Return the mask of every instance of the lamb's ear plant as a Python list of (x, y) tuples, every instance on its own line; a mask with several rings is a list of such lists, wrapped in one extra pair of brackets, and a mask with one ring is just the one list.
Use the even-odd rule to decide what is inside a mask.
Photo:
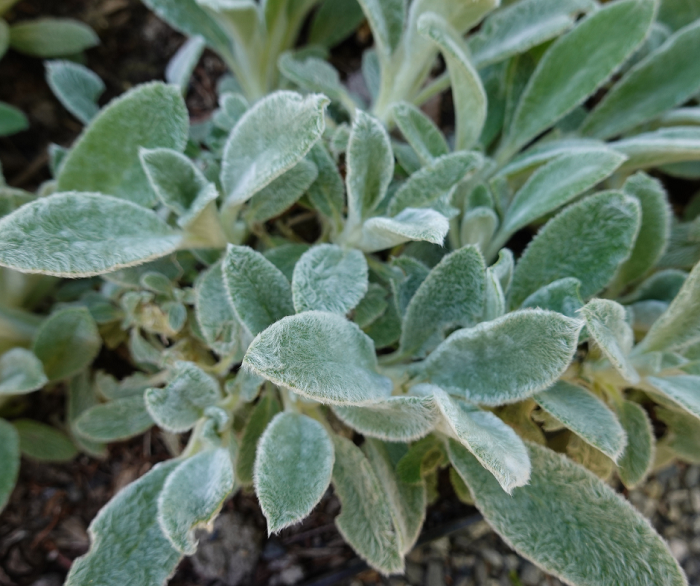
[[(41, 18), (9, 24), (3, 17), (18, 0), (7, 0), (0, 3), (0, 60), (9, 49), (34, 57), (45, 58), (72, 57), (79, 55), (85, 50), (94, 46), (99, 42), (97, 35), (90, 27), (76, 20), (64, 18)], [(0, 101), (0, 136), (7, 136), (24, 130), (29, 126), (26, 117), (19, 109)]]
[[(460, 498), (473, 501), (493, 528), (517, 551), (566, 583), (583, 586), (688, 583), (665, 543), (645, 520), (608, 485), (615, 473), (628, 488), (671, 459), (698, 461), (700, 428), (700, 267), (697, 247), (677, 241), (680, 227), (692, 245), (696, 216), (676, 224), (663, 185), (646, 173), (700, 160), (700, 136), (692, 122), (700, 80), (682, 53), (698, 39), (698, 23), (691, 23), (650, 45), (657, 11), (653, 0), (617, 0), (603, 5), (575, 1), (552, 17), (552, 3), (521, 0), (492, 13), (466, 44), (461, 35), (495, 7), (489, 2), (458, 3), (465, 12), (449, 18), (455, 3), (363, 2), (377, 45), (364, 64), (387, 78), (403, 93), (376, 100), (373, 114), (355, 103), (350, 124), (338, 124), (324, 112), (335, 95), (281, 91), (251, 101), (222, 87), (220, 107), (208, 124), (189, 126), (180, 85), (145, 84), (116, 99), (95, 115), (73, 106), (90, 121), (74, 145), (57, 160), (55, 182), (0, 220), (0, 264), (25, 278), (81, 277), (59, 285), (54, 300), (62, 302), (31, 337), (32, 358), (11, 365), (41, 363), (45, 385), (64, 380), (68, 390), (67, 427), (79, 448), (92, 453), (158, 425), (175, 456), (118, 493), (91, 524), (91, 550), (73, 564), (67, 584), (161, 584), (196, 547), (195, 528), (209, 526), (227, 498), (239, 488), (256, 492), (271, 533), (304, 520), (331, 486), (342, 505), (336, 527), (359, 555), (382, 574), (402, 573), (405, 555), (416, 542), (440, 469), (450, 465), (450, 478)], [(444, 55), (457, 115), (454, 141), (406, 99), (405, 88), (420, 86), (437, 52)], [(86, 368), (100, 344), (127, 348), (135, 372), (124, 379)], [(7, 469), (15, 474), (23, 421), (0, 425)], [(539, 231), (518, 258), (505, 246), (516, 232), (535, 226)], [(59, 327), (80, 338), (55, 350), (40, 334)], [(650, 413), (667, 426), (658, 438), (650, 424)], [(582, 105), (599, 90), (603, 96), (590, 110)], [(57, 88), (67, 70), (51, 65)], [(200, 9), (198, 27), (217, 23)], [(381, 120), (396, 122), (394, 141)], [(281, 59), (285, 71), (305, 71)], [(427, 51), (413, 56), (413, 42)]]

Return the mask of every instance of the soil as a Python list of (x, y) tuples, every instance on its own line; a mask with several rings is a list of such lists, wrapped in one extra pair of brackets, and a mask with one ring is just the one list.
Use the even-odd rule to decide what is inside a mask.
[[(212, 534), (202, 534), (198, 555), (184, 559), (170, 583), (174, 586), (241, 584), (305, 584), (318, 586), (336, 584), (415, 584), (467, 586), (471, 584), (557, 584), (515, 555), (477, 520), (476, 511), (458, 501), (445, 478), (440, 481), (441, 499), (429, 509), (421, 541), (430, 543), (409, 554), (406, 577), (386, 579), (367, 569), (338, 534), (333, 521), (340, 508), (330, 490), (309, 518), (299, 525), (267, 539), (264, 519), (254, 496), (241, 492), (226, 504)], [(88, 526), (98, 511), (119, 490), (170, 455), (159, 432), (155, 429), (138, 438), (110, 446), (108, 458), (100, 460), (83, 455), (68, 464), (39, 464), (23, 458), (18, 485), (0, 519), (0, 586), (61, 586), (73, 560), (89, 548)], [(86, 63), (107, 85), (102, 104), (137, 84), (162, 77), (166, 64), (185, 39), (162, 22), (137, 0), (23, 0), (7, 16), (11, 22), (43, 16), (66, 16), (86, 22), (98, 33), (102, 44), (86, 52)], [(0, 62), (0, 100), (15, 105), (28, 114), (30, 129), (10, 137), (0, 138), (0, 160), (9, 185), (32, 190), (50, 177), (46, 155), (48, 144), (70, 145), (83, 126), (61, 107), (45, 83), (43, 62), (10, 51)], [(216, 55), (207, 51), (195, 71), (186, 102), (193, 120), (205, 119), (216, 106), (216, 81), (227, 69)], [(331, 61), (350, 84), (357, 76), (362, 48), (372, 44), (368, 29), (364, 28), (332, 52)], [(34, 394), (23, 415), (49, 421), (61, 416), (62, 402), (59, 396)], [(662, 178), (671, 192), (677, 213), (698, 188), (697, 183)], [(430, 114), (446, 129), (454, 123), (450, 97), (429, 104)], [(515, 236), (514, 247), (520, 250), (531, 236), (527, 231)], [(695, 518), (696, 532), (686, 539), (700, 536), (700, 503)], [(678, 477), (686, 470), (676, 468)]]

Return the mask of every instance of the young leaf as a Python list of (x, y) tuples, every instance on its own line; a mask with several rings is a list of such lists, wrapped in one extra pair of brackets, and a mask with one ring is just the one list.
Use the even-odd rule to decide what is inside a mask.
[[(376, 440), (368, 439), (363, 444), (362, 449), (376, 475), (381, 487), (386, 495), (393, 521), (397, 531), (400, 542), (400, 553), (405, 554), (411, 550), (418, 539), (425, 515), (427, 501), (424, 483), (409, 484), (402, 481), (398, 476), (395, 469), (393, 455), (390, 451), (390, 446)], [(398, 454), (404, 453), (408, 450), (404, 447)]]
[(64, 433), (49, 425), (28, 419), (20, 419), (12, 421), (19, 438), (19, 446), (22, 453), (25, 457), (42, 462), (66, 462), (74, 458), (79, 453), (71, 441)]
[(534, 47), (559, 36), (573, 26), (577, 15), (591, 10), (595, 5), (589, 0), (567, 0), (554, 3), (543, 0), (522, 0), (495, 12), (486, 19), (477, 33), (469, 37), (469, 48), (472, 54), (472, 58), (479, 68), (504, 60), (514, 55), (525, 52)]
[(604, 139), (619, 135), (685, 102), (700, 91), (700, 63), (693, 59), (688, 59), (687, 56), (700, 52), (700, 21), (689, 24), (670, 37), (664, 44), (638, 63), (617, 82), (587, 117), (580, 129), (581, 134)]
[(97, 327), (87, 308), (81, 307), (58, 309), (43, 322), (36, 334), (33, 345), (33, 351), (36, 357), (42, 362), (44, 370), (49, 380), (61, 380), (69, 378), (89, 366), (100, 350), (102, 343)]
[(298, 522), (307, 517), (325, 493), (330, 483), (333, 470), (334, 456), (333, 444), (325, 428), (318, 422), (302, 414), (286, 412), (277, 415), (268, 426), (259, 441), (254, 469), (254, 479), (255, 491), (268, 524), (268, 534), (277, 533), (282, 529)]
[(195, 311), (198, 325), (207, 344), (220, 356), (229, 356), (236, 362), (240, 361), (251, 337), (237, 316), (225, 287), (222, 269), (222, 263), (218, 262), (200, 276), (195, 284)]
[(252, 197), (248, 203), (246, 218), (249, 222), (255, 222), (262, 223), (281, 214), (295, 203), (305, 193), (318, 177), (318, 169), (311, 160), (302, 159), (299, 163), (271, 182)]
[(393, 118), (404, 137), (414, 150), (424, 164), (429, 164), (433, 159), (449, 154), (449, 148), (443, 134), (433, 121), (417, 107), (407, 102), (401, 101), (393, 105), (392, 113)]
[(44, 372), (42, 362), (30, 351), (19, 347), (15, 347), (4, 353), (0, 359), (0, 396), (7, 395), (25, 394), (39, 389), (47, 383), (48, 379)]
[(512, 493), (514, 488), (527, 484), (530, 476), (530, 463), (525, 446), (515, 431), (493, 414), (452, 398), (440, 388), (433, 385), (424, 385), (425, 390), (432, 394), (443, 418), (442, 428), (475, 455), (481, 464), (494, 475), (505, 492)]
[(243, 361), (243, 365), (274, 383), (291, 389), (306, 397), (325, 403), (358, 405), (384, 398), (390, 394), (392, 387), (391, 380), (376, 373), (377, 364), (373, 341), (354, 324), (335, 314), (316, 311), (308, 311), (303, 313), (281, 319), (257, 336), (251, 344)]
[(417, 27), (420, 33), (434, 42), (440, 49), (446, 62), (450, 77), (455, 106), (456, 127), (455, 144), (455, 150), (461, 150), (471, 148), (479, 138), (486, 118), (487, 104), (487, 98), (479, 76), (471, 62), (459, 32), (445, 19), (433, 13), (426, 13), (419, 18)]
[(449, 221), (445, 216), (431, 209), (406, 208), (392, 218), (379, 217), (371, 218), (363, 224), (359, 241), (354, 243), (362, 250), (366, 252), (372, 252), (386, 249), (411, 240), (430, 242), (434, 244), (442, 245), (449, 228)]
[(218, 381), (191, 362), (178, 361), (173, 366), (174, 376), (165, 388), (150, 388), (145, 391), (144, 397), (147, 410), (158, 426), (176, 433), (187, 431), (192, 428), (203, 415), (206, 408), (215, 404), (221, 397)]
[[(71, 379), (68, 386), (66, 412), (66, 419), (73, 441), (81, 451), (98, 458), (105, 458), (107, 454), (106, 446), (99, 442), (95, 442), (82, 437), (76, 430), (75, 422), (84, 411), (98, 404), (97, 386), (97, 375), (94, 386), (87, 371), (84, 371)], [(106, 375), (102, 376), (108, 380), (113, 381), (115, 394), (121, 391), (121, 385)], [(98, 371), (98, 375), (103, 374)]]
[(577, 279), (570, 277), (557, 280), (539, 289), (527, 297), (521, 306), (522, 309), (531, 308), (535, 308), (546, 309), (558, 312), (568, 317), (574, 318), (578, 317), (578, 311), (584, 305), (580, 295), (581, 282)]
[(290, 50), (281, 55), (278, 61), (278, 67), (282, 75), (306, 92), (316, 92), (324, 94), (333, 100), (341, 104), (352, 114), (355, 109), (355, 104), (340, 80), (339, 73), (331, 64), (320, 58), (312, 55), (296, 54)]
[(680, 127), (662, 128), (655, 131), (642, 133), (611, 143), (609, 145), (629, 158), (621, 167), (621, 171), (628, 171), (687, 161), (697, 161), (700, 157), (700, 127)]
[(395, 303), (398, 310), (401, 316), (405, 315), (408, 305), (420, 286), (429, 275), (430, 270), (425, 264), (418, 260), (409, 256), (403, 255), (391, 261), (392, 267), (398, 268), (401, 272), (391, 279), (391, 286)]
[(0, 102), (0, 136), (7, 136), (24, 130), (29, 127), (29, 122), (24, 114), (17, 108), (3, 102)]
[(0, 419), (0, 465), (4, 473), (0, 477), (0, 512), (4, 508), (9, 499), (18, 477), (20, 462), (19, 438), (17, 432), (12, 424), (1, 418)]
[(620, 422), (628, 438), (627, 445), (624, 451), (617, 461), (618, 467), (618, 473), (624, 485), (629, 489), (634, 487), (642, 482), (651, 469), (654, 458), (654, 437), (652, 425), (646, 412), (640, 405), (631, 401), (622, 401), (617, 408), (617, 414)]
[(659, 443), (659, 447), (671, 450), (672, 456), (676, 456), (690, 463), (696, 464), (700, 464), (700, 427), (698, 424), (698, 419), (684, 412), (658, 407), (655, 410), (656, 417), (664, 423), (667, 427), (667, 432), (663, 439)]
[(345, 201), (345, 196), (343, 180), (334, 161), (321, 140), (311, 148), (306, 158), (316, 166), (318, 174), (316, 179), (309, 187), (307, 193), (309, 199), (315, 208), (327, 217), (338, 223)]
[(93, 30), (83, 23), (72, 19), (62, 18), (41, 18), (13, 24), (10, 28), (10, 46), (15, 50), (34, 57), (49, 58), (74, 55), (84, 50), (99, 44), (99, 39)]
[(158, 522), (158, 512), (157, 501), (168, 475), (181, 463), (176, 460), (171, 460), (157, 465), (145, 475), (123, 489), (102, 509), (91, 523), (88, 529), (92, 543), (87, 554), (79, 558), (72, 564), (65, 586), (82, 586), (86, 584), (99, 584), (103, 586), (121, 586), (128, 584), (135, 586), (151, 586), (165, 583), (175, 570), (181, 555), (166, 538)]
[(382, 58), (386, 59), (394, 52), (402, 36), (404, 25), (406, 6), (405, 0), (358, 0), (370, 25), (378, 51)]
[[(605, 6), (586, 17), (570, 32), (562, 36), (545, 52), (521, 97), (507, 138), (508, 152), (513, 153), (567, 114), (598, 89), (624, 62), (644, 39), (652, 23), (655, 13), (655, 2), (651, 0), (621, 0)], [(577, 71), (573, 77), (571, 71)]]
[(357, 111), (347, 147), (346, 162), (347, 170), (346, 179), (348, 203), (348, 223), (357, 223), (370, 215), (384, 197), (394, 172), (394, 161), (389, 136), (380, 122), (365, 112)]
[(364, 14), (357, 0), (324, 0), (315, 14), (310, 27), (308, 43), (312, 45), (321, 45), (329, 48), (336, 45), (354, 32), (364, 19)]
[(177, 88), (158, 82), (154, 82), (138, 86), (108, 104), (87, 126), (63, 161), (58, 178), (58, 191), (95, 191), (129, 200), (150, 208), (156, 199), (140, 162), (139, 149), (162, 147), (182, 151), (186, 144), (189, 119), (184, 101)]
[(587, 442), (595, 447), (613, 460), (618, 462), (627, 444), (627, 440), (624, 429), (610, 409), (599, 399), (589, 391), (579, 386), (562, 381), (558, 381), (554, 386), (533, 396), (538, 405)]
[(301, 256), (312, 247), (307, 244), (294, 244), (289, 243), (266, 250), (263, 254), (267, 260), (268, 260), (284, 274), (288, 281), (292, 281), (294, 269)]
[(631, 327), (626, 321), (625, 307), (611, 300), (601, 299), (593, 299), (581, 309), (581, 314), (586, 321), (588, 331), (610, 362), (626, 381), (632, 384), (639, 383), (639, 376), (628, 357), (634, 342), (634, 334)]
[(355, 308), (354, 313), (354, 320), (360, 328), (366, 328), (382, 315), (388, 307), (388, 303), (386, 299), (386, 292), (383, 287), (375, 283), (369, 283), (367, 292)]
[(431, 160), (422, 168), (411, 175), (394, 194), (388, 206), (388, 213), (393, 216), (407, 208), (420, 208), (431, 207), (446, 214), (450, 203), (447, 199), (450, 190), (457, 184), (476, 172), (483, 163), (483, 157), (476, 153), (463, 151), (442, 156)]
[(419, 439), (434, 429), (436, 414), (433, 402), (429, 397), (407, 396), (393, 396), (386, 399), (373, 402), (359, 407), (343, 405), (337, 405), (333, 407), (333, 411), (341, 421), (365, 436), (374, 437), (385, 441), (400, 442), (407, 442)]
[(226, 498), (234, 488), (234, 476), (230, 454), (228, 448), (217, 448), (202, 451), (187, 459), (180, 461), (175, 469), (169, 474), (157, 499), (157, 521), (165, 536), (173, 547), (179, 552), (186, 555), (192, 555), (196, 552), (197, 543), (192, 533), (196, 527), (212, 522)]
[(497, 405), (519, 401), (549, 387), (567, 369), (576, 349), (582, 322), (551, 311), (533, 309), (514, 312), (492, 321), (479, 324), (473, 328), (458, 330), (448, 337), (425, 361), (425, 373), (431, 382), (451, 392), (458, 393), (471, 401), (488, 405)]
[(87, 68), (74, 62), (57, 60), (46, 62), (46, 79), (52, 91), (66, 109), (84, 124), (88, 124), (99, 111), (98, 99), (105, 90), (105, 86), (100, 77)]
[(463, 246), (474, 245), (481, 251), (485, 250), (491, 241), (498, 227), (499, 222), (497, 214), (490, 207), (478, 206), (465, 213), (462, 219), (460, 230), (460, 241)]
[(281, 272), (261, 254), (246, 246), (229, 245), (222, 264), (223, 280), (238, 317), (254, 336), (283, 317), (294, 313), (294, 309), (290, 284)]
[(243, 115), (230, 134), (225, 147), (221, 172), (221, 182), (224, 189), (226, 206), (234, 206), (243, 203), (278, 177), (296, 165), (309, 151), (325, 130), (324, 110), (329, 101), (325, 96), (312, 94), (305, 97), (290, 91), (278, 91), (260, 100)]
[(80, 415), (75, 422), (75, 429), (78, 434), (90, 440), (107, 443), (126, 439), (141, 434), (151, 427), (154, 423), (146, 408), (143, 395), (137, 395), (118, 399), (89, 408)]
[(616, 586), (624, 584), (683, 586), (687, 583), (680, 568), (662, 539), (633, 507), (592, 474), (563, 456), (537, 444), (529, 444), (528, 449), (532, 465), (530, 484), (515, 490), (511, 496), (502, 491), (493, 477), (463, 448), (452, 442), (450, 446), (452, 463), (472, 491), (477, 507), (497, 533), (518, 552), (550, 573), (575, 586)]
[(436, 333), (442, 335), (448, 327), (467, 327), (475, 325), (483, 312), (485, 299), (485, 264), (483, 258), (476, 247), (468, 246), (446, 255), (421, 284), (411, 299), (406, 310), (401, 336), (400, 347), (407, 355), (417, 352)]
[(666, 377), (647, 377), (647, 380), (653, 388), (660, 392), (689, 413), (700, 420), (700, 393), (697, 392), (700, 387), (700, 376), (696, 375), (677, 375)]
[(373, 341), (376, 349), (382, 349), (393, 345), (399, 340), (402, 327), (401, 317), (398, 312), (395, 302), (391, 299), (385, 312), (377, 319), (366, 328), (366, 333)]
[(591, 196), (565, 209), (546, 224), (528, 246), (516, 266), (509, 294), (510, 307), (518, 307), (530, 295), (542, 287), (556, 280), (566, 277), (576, 277), (581, 283), (581, 296), (586, 299), (597, 293), (609, 283), (621, 262), (628, 258), (638, 231), (640, 216), (640, 206), (636, 200), (619, 192), (608, 191)]
[(335, 521), (338, 529), (344, 538), (362, 558), (366, 560), (372, 567), (385, 574), (404, 572), (404, 562), (401, 553), (401, 538), (391, 514), (391, 509), (385, 492), (370, 464), (360, 449), (347, 439), (334, 435), (332, 437), (335, 450), (335, 459), (332, 478), (333, 486), (341, 504), (341, 512)]
[(295, 266), (292, 283), (292, 291), (296, 313), (311, 310), (325, 311), (344, 315), (356, 306), (364, 296), (368, 287), (368, 266), (363, 254), (356, 249), (344, 249), (334, 244), (322, 244), (313, 247), (302, 256)]
[(206, 45), (205, 39), (201, 36), (197, 35), (190, 38), (185, 41), (169, 61), (165, 70), (165, 78), (167, 83), (175, 85), (180, 88), (181, 93), (185, 94), (189, 85), (194, 70), (201, 57)]
[(625, 283), (630, 283), (642, 277), (654, 267), (665, 252), (670, 235), (672, 214), (664, 188), (658, 180), (654, 179), (643, 173), (637, 173), (628, 179), (623, 186), (623, 191), (637, 199), (641, 207), (641, 223), (639, 233), (629, 258), (621, 265), (616, 276), (616, 282)]
[(96, 275), (140, 264), (171, 253), (176, 249), (182, 238), (153, 212), (133, 203), (97, 193), (68, 192), (55, 194), (27, 204), (0, 220), (0, 264), (24, 272), (37, 273), (76, 278)]
[(635, 354), (656, 351), (677, 351), (696, 342), (700, 339), (700, 263), (693, 269), (669, 307), (653, 325), (643, 340), (635, 350)]
[(592, 149), (587, 152), (561, 155), (536, 170), (514, 196), (501, 225), (497, 242), (504, 242), (515, 232), (569, 202), (577, 196), (591, 188), (613, 173), (624, 162), (624, 157), (610, 149)]

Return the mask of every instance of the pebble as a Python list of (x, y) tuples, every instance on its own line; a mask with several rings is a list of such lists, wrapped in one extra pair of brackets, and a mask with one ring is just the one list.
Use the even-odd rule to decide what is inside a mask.
[(426, 586), (444, 586), (445, 583), (444, 578), (444, 571), (443, 564), (438, 561), (430, 561), (428, 565), (427, 573), (426, 578)]
[(700, 486), (700, 466), (689, 466), (684, 476), (684, 483), (687, 488), (694, 488)]
[(405, 576), (409, 583), (414, 586), (421, 586), (423, 581), (423, 567), (416, 563), (406, 563)]
[(673, 539), (669, 541), (669, 547), (673, 556), (680, 562), (683, 562), (689, 554), (689, 549), (688, 544), (685, 540), (681, 539)]
[(480, 553), (486, 562), (490, 565), (492, 569), (497, 571), (501, 569), (504, 564), (502, 555), (494, 549), (490, 548), (484, 548)]
[(693, 511), (700, 514), (700, 488), (695, 488), (690, 491), (690, 500)]
[(520, 581), (526, 586), (540, 586), (544, 577), (544, 573), (536, 566), (527, 561), (524, 568), (520, 573)]

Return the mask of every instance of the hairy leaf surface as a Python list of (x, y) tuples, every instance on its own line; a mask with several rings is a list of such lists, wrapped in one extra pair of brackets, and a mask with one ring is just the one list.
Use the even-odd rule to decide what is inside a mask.
[(651, 421), (643, 408), (637, 403), (630, 401), (622, 401), (617, 407), (617, 413), (620, 423), (624, 429), (628, 439), (625, 449), (617, 462), (618, 466), (618, 473), (623, 483), (628, 489), (636, 486), (642, 482), (651, 469), (653, 462), (655, 440)]
[(98, 99), (105, 90), (105, 86), (100, 77), (84, 66), (70, 61), (57, 60), (46, 62), (46, 79), (54, 94), (68, 111), (84, 124), (88, 124), (99, 111)]
[(697, 418), (700, 419), (700, 391), (700, 375), (677, 375), (666, 377), (647, 377), (647, 381), (657, 390)]
[(17, 346), (4, 353), (0, 359), (0, 396), (5, 395), (25, 394), (39, 389), (47, 383), (48, 379), (44, 371), (42, 363), (33, 352)]
[(449, 228), (449, 220), (440, 213), (430, 209), (406, 208), (392, 218), (378, 217), (372, 218), (363, 223), (361, 237), (357, 244), (364, 252), (372, 252), (386, 249), (411, 240), (429, 242), (435, 244), (442, 245)]
[(143, 396), (137, 395), (118, 399), (89, 408), (80, 415), (75, 422), (75, 428), (78, 433), (90, 440), (107, 443), (125, 439), (141, 434), (153, 425), (153, 421), (146, 408)]
[(407, 102), (402, 101), (394, 104), (392, 111), (393, 118), (404, 137), (414, 150), (423, 163), (427, 164), (434, 159), (449, 154), (449, 148), (443, 134), (433, 121), (417, 107)]
[(25, 457), (41, 462), (66, 462), (74, 458), (79, 453), (72, 441), (61, 431), (49, 425), (29, 419), (20, 419), (12, 421), (18, 435), (20, 450)]
[(240, 446), (236, 463), (236, 480), (246, 486), (253, 484), (254, 478), (254, 467), (258, 442), (270, 422), (281, 409), (279, 402), (272, 392), (266, 392), (260, 399), (256, 405), (247, 423), (240, 441)]

